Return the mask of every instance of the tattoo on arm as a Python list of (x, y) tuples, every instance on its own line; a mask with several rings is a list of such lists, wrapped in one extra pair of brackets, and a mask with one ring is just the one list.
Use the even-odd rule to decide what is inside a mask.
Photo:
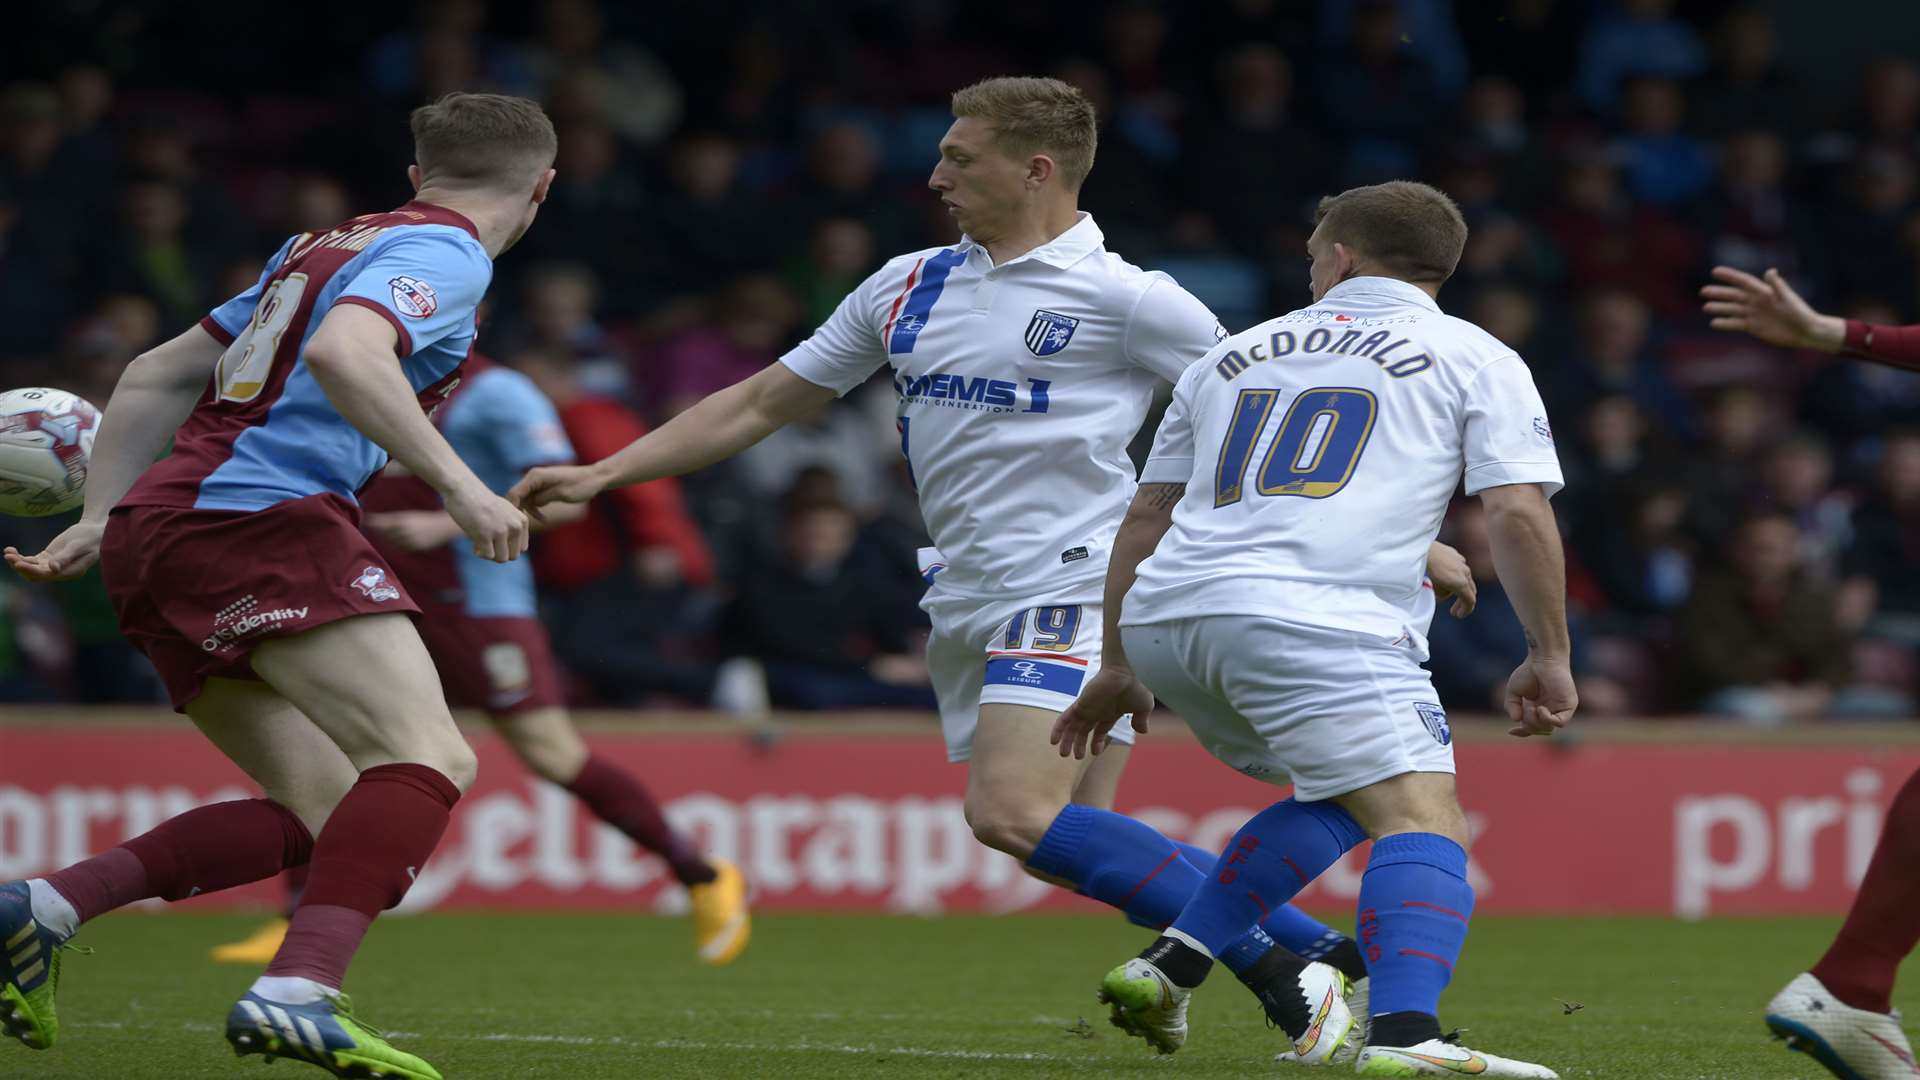
[(1138, 495), (1146, 507), (1155, 511), (1165, 510), (1173, 506), (1184, 496), (1185, 484), (1160, 483), (1140, 485)]
[(1539, 650), (1539, 642), (1533, 633), (1529, 630), (1523, 628), (1523, 632), (1527, 646), (1531, 650)]

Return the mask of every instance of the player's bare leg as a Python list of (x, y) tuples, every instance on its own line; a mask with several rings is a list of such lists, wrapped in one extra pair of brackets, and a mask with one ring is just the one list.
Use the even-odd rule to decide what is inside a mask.
[[(1086, 762), (1060, 758), (1048, 741), (1055, 712), (1035, 707), (1003, 704), (981, 705), (969, 763), (964, 807), (967, 820), (978, 841), (1026, 863), (1068, 803), (1088, 770)], [(1028, 864), (1028, 872), (1047, 881), (1070, 888), (1077, 884), (1064, 876), (1048, 874)]]
[(263, 975), (229, 1013), (226, 1037), (237, 1053), (307, 1060), (339, 1076), (380, 1076), (438, 1080), (440, 1075), (429, 1063), (395, 1048), (353, 1016), (350, 1000), (340, 991), (346, 970), (374, 916), (399, 902), (443, 835), (452, 806), (474, 777), (476, 762), (440, 695), (437, 674), (413, 624), (405, 615), (394, 613), (350, 618), (258, 645), (252, 655), (253, 669), (311, 720), (359, 773), (326, 821), (314, 843), (308, 885), (280, 950)]
[(1071, 801), (1077, 804), (1110, 810), (1114, 807), (1120, 781), (1132, 749), (1131, 745), (1115, 742), (1101, 753), (1089, 759), (1087, 767), (1072, 792)]
[(8, 946), (0, 955), (0, 1027), (34, 1049), (52, 1045), (58, 1030), (54, 1001), (63, 946), (85, 921), (125, 904), (150, 897), (176, 899), (260, 880), (307, 861), (315, 833), (354, 780), (355, 772), (333, 743), (299, 712), (264, 684), (212, 678), (187, 711), (211, 742), (259, 783), (267, 797), (204, 806), (165, 822), (148, 833), (40, 880), (0, 886), (0, 937)]
[(745, 878), (731, 861), (703, 855), (674, 830), (645, 786), (633, 775), (594, 754), (581, 737), (565, 709), (554, 707), (494, 716), (494, 723), (527, 767), (537, 775), (572, 792), (600, 819), (614, 826), (640, 846), (661, 856), (688, 891), (697, 955), (702, 962), (715, 966), (730, 963), (745, 950), (752, 930)]
[[(254, 780), (266, 796), (295, 811), (312, 834), (317, 834), (335, 805), (357, 779), (357, 771), (337, 746), (291, 703), (263, 682), (210, 678), (198, 699), (186, 708), (202, 734)], [(210, 952), (214, 962), (265, 967), (285, 939), (288, 917), (283, 913), (272, 918), (242, 940), (215, 946)], [(304, 880), (304, 864), (286, 873)]]

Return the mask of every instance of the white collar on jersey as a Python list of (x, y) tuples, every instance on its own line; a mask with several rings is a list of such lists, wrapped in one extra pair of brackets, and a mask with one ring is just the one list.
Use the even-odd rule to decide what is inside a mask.
[[(1104, 234), (1087, 211), (1077, 211), (1078, 219), (1075, 224), (1051, 241), (993, 268), (1000, 269), (1028, 260), (1037, 261), (1061, 270), (1068, 269), (1091, 253), (1101, 249), (1104, 243)], [(990, 258), (985, 246), (963, 235), (960, 248), (968, 253), (976, 249), (984, 256)]]
[(1329, 289), (1320, 302), (1322, 304), (1341, 298), (1357, 299), (1364, 296), (1383, 297), (1396, 301), (1418, 305), (1437, 313), (1441, 311), (1435, 299), (1422, 289), (1403, 280), (1380, 276), (1358, 276), (1338, 283)]

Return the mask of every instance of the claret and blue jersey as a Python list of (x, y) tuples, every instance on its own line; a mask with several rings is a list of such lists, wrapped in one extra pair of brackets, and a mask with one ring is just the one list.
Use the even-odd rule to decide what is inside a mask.
[(476, 308), (491, 279), (491, 260), (465, 216), (431, 204), (411, 203), (394, 211), (357, 217), (325, 232), (292, 237), (268, 262), (255, 286), (212, 311), (200, 325), (226, 345), (206, 392), (176, 436), (173, 453), (145, 473), (122, 504), (255, 512), (299, 498), (330, 494), (349, 501), (387, 461), (387, 454), (340, 416), (306, 366), (303, 353), (314, 330), (337, 303), (363, 306), (386, 318), (396, 329), (398, 361), (424, 407), (430, 408), (450, 391), (474, 343)]
[[(454, 450), (490, 490), (503, 494), (533, 466), (570, 463), (575, 455), (554, 406), (525, 375), (477, 356), (470, 359), (459, 385), (435, 415), (435, 422)], [(537, 614), (537, 598), (530, 559), (498, 563), (476, 556), (465, 537), (426, 551), (406, 552), (383, 543), (378, 546), (419, 602), (456, 606), (463, 615), (478, 618), (531, 617)], [(417, 478), (377, 477), (361, 495), (366, 510), (439, 509), (442, 504), (437, 493)]]

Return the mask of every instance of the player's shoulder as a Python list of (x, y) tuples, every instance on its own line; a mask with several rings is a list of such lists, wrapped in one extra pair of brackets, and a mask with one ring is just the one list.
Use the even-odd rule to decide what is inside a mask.
[(1438, 312), (1426, 318), (1430, 325), (1430, 332), (1436, 340), (1432, 342), (1435, 351), (1443, 355), (1435, 358), (1461, 369), (1469, 377), (1493, 363), (1510, 358), (1520, 359), (1514, 349), (1480, 326), (1466, 319), (1443, 312)]

